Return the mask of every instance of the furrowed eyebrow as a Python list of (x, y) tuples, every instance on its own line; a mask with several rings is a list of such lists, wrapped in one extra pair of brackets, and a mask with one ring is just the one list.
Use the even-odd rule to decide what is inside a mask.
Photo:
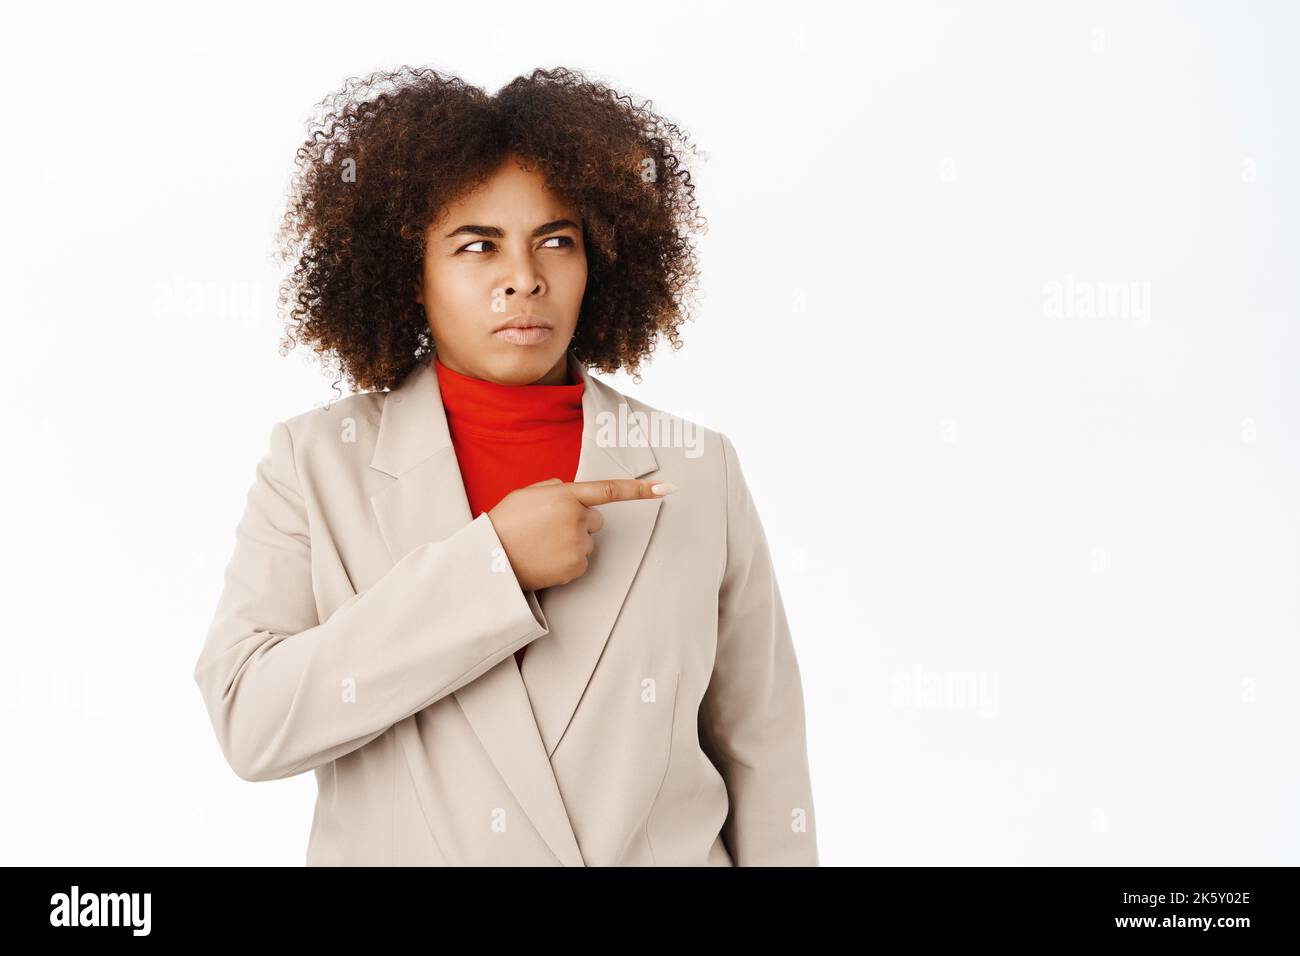
[[(505, 232), (500, 227), (479, 225), (465, 224), (446, 234), (445, 238), (450, 238), (463, 234), (492, 238), (504, 238)], [(534, 238), (566, 228), (579, 229), (578, 225), (569, 219), (560, 219), (543, 224), (532, 231), (530, 237)]]

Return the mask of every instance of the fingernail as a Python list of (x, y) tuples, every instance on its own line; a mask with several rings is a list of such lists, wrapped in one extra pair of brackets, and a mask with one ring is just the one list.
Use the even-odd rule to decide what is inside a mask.
[(658, 495), (666, 495), (678, 490), (675, 484), (664, 482), (652, 484), (651, 489), (652, 493)]

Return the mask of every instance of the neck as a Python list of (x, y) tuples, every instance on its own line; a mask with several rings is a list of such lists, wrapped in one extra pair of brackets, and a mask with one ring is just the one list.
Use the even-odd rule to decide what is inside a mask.
[(566, 352), (545, 376), (533, 384), (544, 385), (570, 385)]

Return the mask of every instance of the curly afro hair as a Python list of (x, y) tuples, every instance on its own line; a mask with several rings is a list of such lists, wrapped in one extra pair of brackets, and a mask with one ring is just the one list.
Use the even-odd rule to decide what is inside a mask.
[(695, 150), (684, 133), (650, 109), (571, 69), (536, 70), (507, 84), (494, 95), (431, 69), (404, 67), (351, 80), (317, 106), (307, 139), (296, 153), (296, 168), (276, 246), (281, 261), (295, 263), (280, 285), (279, 303), (286, 330), (282, 355), (303, 341), (355, 391), (392, 389), (435, 348), (423, 306), (412, 299), (423, 268), (425, 228), (451, 203), (487, 180), (511, 153), (540, 168), (550, 187), (564, 194), (583, 215), (589, 274), (571, 351), (586, 367), (612, 373), (623, 367), (639, 381), (640, 361), (652, 353), (659, 332), (680, 349), (677, 328), (690, 317), (688, 304), (696, 288), (697, 266), (690, 234), (704, 228), (682, 152)]

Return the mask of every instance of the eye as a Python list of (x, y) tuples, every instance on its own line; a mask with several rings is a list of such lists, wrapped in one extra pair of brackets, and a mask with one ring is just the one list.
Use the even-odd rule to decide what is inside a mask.
[[(495, 244), (490, 240), (483, 239), (475, 241), (464, 246), (457, 250), (457, 254), (464, 252), (469, 252), (474, 255), (482, 255), (486, 253), (487, 249), (480, 251), (474, 250), (470, 247), (477, 245), (484, 244), (495, 247)], [(559, 240), (566, 245), (547, 248), (573, 248), (576, 244), (574, 239), (568, 236), (550, 236), (543, 243)]]

